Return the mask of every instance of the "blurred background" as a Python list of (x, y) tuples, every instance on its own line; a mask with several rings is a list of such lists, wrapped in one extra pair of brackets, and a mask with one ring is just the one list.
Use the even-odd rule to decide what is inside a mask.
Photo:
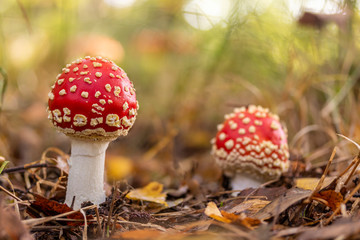
[(111, 144), (107, 153), (108, 181), (126, 179), (134, 186), (141, 186), (153, 180), (161, 182), (168, 186), (176, 186), (190, 180), (195, 187), (207, 183), (216, 182), (222, 174), (210, 155), (210, 139), (216, 135), (216, 125), (222, 122), (224, 114), (231, 112), (234, 107), (252, 104), (261, 105), (278, 114), (288, 130), (291, 159), (299, 169), (298, 175), (306, 175), (307, 171), (324, 167), (334, 147), (339, 146), (334, 166), (337, 170), (357, 153), (353, 145), (335, 135), (340, 133), (360, 143), (360, 23), (359, 18), (360, 2), (351, 0), (139, 0), (0, 0), (0, 156), (11, 162), (10, 167), (38, 161), (45, 150), (50, 147), (57, 147), (66, 153), (70, 153), (70, 140), (53, 129), (46, 115), (47, 94), (57, 75), (66, 64), (80, 57), (101, 55), (114, 61), (125, 70), (136, 87), (140, 108), (137, 119), (128, 136), (120, 138)]

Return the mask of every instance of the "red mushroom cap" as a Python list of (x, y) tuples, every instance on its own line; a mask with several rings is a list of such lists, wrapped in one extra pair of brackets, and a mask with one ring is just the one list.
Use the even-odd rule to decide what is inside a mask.
[(251, 105), (247, 107), (236, 108), (233, 113), (226, 115), (224, 123), (218, 125), (218, 133), (213, 141), (212, 154), (218, 163), (224, 170), (226, 174), (231, 175), (237, 172), (250, 172), (264, 179), (272, 179), (281, 175), (281, 173), (287, 171), (289, 163), (288, 160), (289, 156), (287, 140), (287, 135), (280, 123), (277, 115), (270, 113), (268, 109), (257, 106)]
[(49, 93), (48, 108), (48, 117), (55, 127), (60, 131), (71, 137), (97, 140), (104, 141), (113, 140), (122, 135), (126, 135), (136, 119), (138, 107), (134, 86), (127, 76), (125, 72), (112, 61), (99, 57), (86, 57), (83, 59), (79, 59), (67, 65), (57, 77), (56, 81)]

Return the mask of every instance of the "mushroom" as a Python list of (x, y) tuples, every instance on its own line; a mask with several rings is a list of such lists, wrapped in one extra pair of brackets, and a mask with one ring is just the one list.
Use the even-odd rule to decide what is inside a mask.
[(288, 160), (289, 156), (286, 131), (282, 128), (277, 115), (273, 114), (266, 108), (259, 106), (251, 105), (247, 107), (235, 108), (233, 112), (225, 116), (225, 121), (218, 125), (218, 131), (216, 136), (212, 141), (212, 150), (211, 152), (217, 163), (224, 170), (224, 175), (230, 178), (230, 183), (233, 190), (242, 190), (248, 188), (257, 188), (263, 183), (270, 180), (278, 178), (283, 172), (287, 171), (289, 164)]
[(126, 136), (135, 121), (139, 107), (133, 84), (122, 69), (113, 62), (101, 57), (87, 57), (79, 59), (67, 65), (57, 77), (56, 81), (48, 95), (48, 117), (56, 129), (70, 137), (71, 141), (71, 155), (68, 161), (70, 169), (69, 171), (65, 203), (70, 206), (73, 202), (73, 209), (79, 209), (83, 201), (90, 201), (95, 204), (100, 204), (105, 200), (104, 183), (104, 170), (105, 152), (110, 142), (121, 136)]

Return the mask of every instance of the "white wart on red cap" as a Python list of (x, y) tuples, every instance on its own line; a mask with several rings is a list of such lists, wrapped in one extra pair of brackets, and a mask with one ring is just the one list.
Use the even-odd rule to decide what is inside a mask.
[(218, 132), (216, 136), (212, 141), (212, 154), (218, 163), (228, 175), (232, 175), (236, 173), (249, 173), (257, 175), (258, 178), (267, 179), (273, 179), (279, 177), (283, 172), (287, 171), (289, 164), (288, 160), (289, 156), (287, 140), (287, 135), (280, 123), (278, 116), (269, 112), (269, 110), (260, 106), (251, 105), (247, 107), (236, 108), (233, 113), (226, 115), (224, 123), (218, 125)]
[(116, 139), (119, 135), (126, 135), (136, 119), (138, 107), (135, 91), (133, 84), (129, 79), (124, 71), (113, 62), (101, 57), (86, 57), (83, 59), (79, 59), (67, 65), (57, 77), (56, 81), (49, 93), (48, 108), (48, 116), (50, 120), (57, 129), (69, 136), (77, 138), (91, 139), (104, 141)]

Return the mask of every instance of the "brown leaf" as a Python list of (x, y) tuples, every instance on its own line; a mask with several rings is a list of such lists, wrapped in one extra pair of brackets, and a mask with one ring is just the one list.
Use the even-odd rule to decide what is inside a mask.
[(251, 217), (253, 217), (262, 220), (268, 219), (283, 212), (284, 211), (289, 207), (297, 202), (306, 198), (309, 197), (312, 191), (298, 188), (294, 188), (290, 189), (281, 196), (276, 199), (269, 204), (257, 213)]
[[(74, 210), (65, 204), (59, 203), (55, 201), (47, 199), (39, 195), (35, 195), (35, 201), (31, 203), (30, 207), (31, 208), (26, 210), (30, 215), (34, 217), (38, 217), (30, 210), (32, 208), (38, 211), (46, 216), (53, 216), (64, 213), (69, 212)], [(83, 215), (79, 212), (67, 216), (68, 219), (84, 219)], [(84, 223), (72, 222), (67, 222), (67, 225), (74, 226), (80, 225)], [(91, 216), (87, 216), (88, 221), (89, 220), (94, 218)]]
[(261, 210), (262, 209), (267, 205), (271, 202), (270, 201), (259, 199), (252, 199), (243, 202), (230, 209), (228, 212), (233, 213), (238, 213), (246, 211), (247, 214), (254, 214)]
[(343, 200), (343, 198), (342, 194), (333, 190), (326, 190), (318, 193), (314, 194), (313, 198), (319, 198), (325, 200), (325, 202), (323, 201), (321, 201), (329, 207), (330, 207), (332, 211), (334, 211), (339, 207)]
[(310, 229), (301, 234), (298, 238), (300, 240), (323, 239), (348, 239), (348, 237), (360, 233), (360, 220), (358, 219), (347, 219), (347, 220), (335, 223), (334, 223), (330, 226), (319, 228)]

